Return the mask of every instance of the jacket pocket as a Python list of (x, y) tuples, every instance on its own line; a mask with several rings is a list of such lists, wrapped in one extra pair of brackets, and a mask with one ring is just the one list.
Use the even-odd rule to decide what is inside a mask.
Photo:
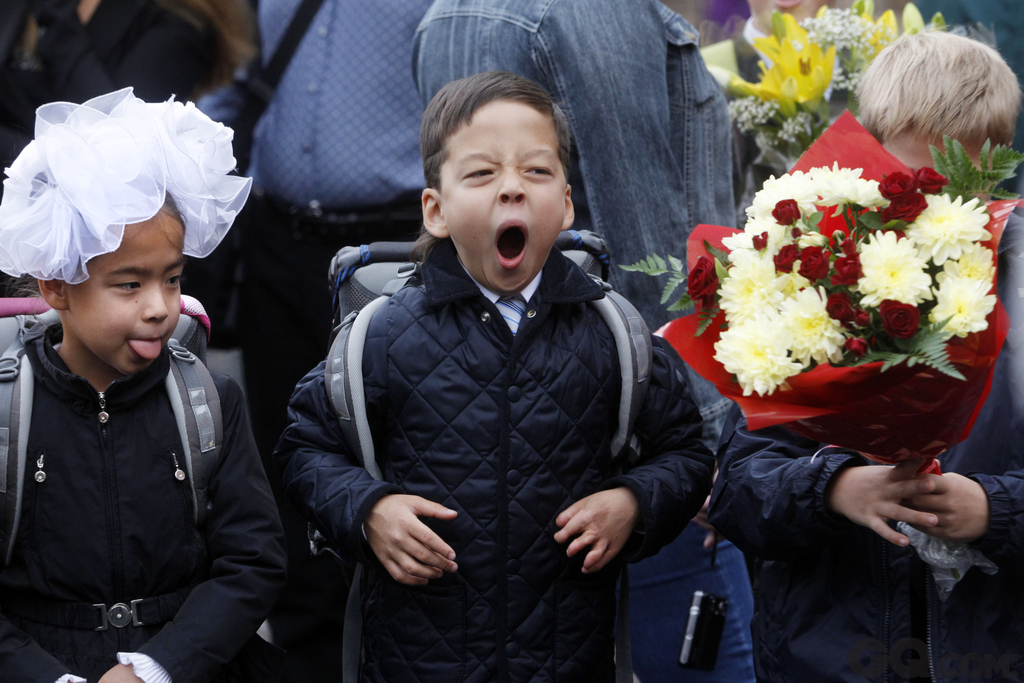
[(377, 582), (375, 603), (370, 612), (373, 616), (363, 640), (370, 653), (369, 659), (375, 663), (383, 679), (393, 683), (458, 683), (464, 677), (466, 642), (466, 589), (463, 585), (413, 587), (382, 579)]
[(616, 610), (616, 596), (613, 581), (559, 581), (555, 588), (556, 610), (555, 651), (556, 681), (587, 681), (593, 683), (612, 680), (614, 669), (614, 639), (613, 632)]

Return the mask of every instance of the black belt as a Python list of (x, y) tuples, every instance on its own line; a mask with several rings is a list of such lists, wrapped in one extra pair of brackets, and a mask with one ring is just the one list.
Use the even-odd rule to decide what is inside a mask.
[(362, 243), (377, 241), (398, 241), (415, 239), (422, 222), (421, 203), (407, 201), (377, 206), (363, 207), (353, 210), (324, 208), (315, 200), (304, 206), (292, 204), (266, 194), (267, 204), (282, 217), (287, 220), (295, 238), (327, 242)]
[(176, 614), (195, 586), (188, 586), (172, 593), (110, 605), (59, 601), (21, 595), (8, 595), (0, 599), (3, 612), (36, 622), (58, 627), (85, 630), (105, 631), (111, 626), (122, 628), (129, 625), (136, 626), (158, 625), (170, 621)]

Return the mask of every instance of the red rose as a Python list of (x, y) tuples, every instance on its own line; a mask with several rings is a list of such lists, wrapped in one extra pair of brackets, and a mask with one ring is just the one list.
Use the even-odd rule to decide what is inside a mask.
[(800, 248), (795, 244), (787, 244), (781, 248), (779, 252), (774, 258), (774, 263), (778, 271), (783, 272), (792, 272), (794, 263), (800, 256)]
[(948, 183), (948, 179), (931, 168), (925, 167), (917, 170), (916, 176), (920, 190), (926, 194), (935, 194), (940, 192)]
[(768, 232), (763, 232), (760, 236), (755, 236), (752, 238), (753, 246), (754, 250), (760, 251), (766, 248), (768, 240)]
[(881, 212), (881, 219), (883, 224), (893, 220), (901, 220), (911, 223), (927, 208), (927, 201), (924, 196), (915, 192), (899, 196), (892, 200), (890, 206)]
[(778, 201), (775, 208), (771, 214), (780, 225), (793, 225), (801, 216), (801, 214), (798, 203), (792, 199)]
[(830, 268), (830, 260), (828, 256), (821, 247), (812, 247), (805, 247), (800, 253), (800, 258), (801, 264), (798, 273), (809, 280), (815, 281), (825, 277), (828, 273)]
[(863, 275), (858, 253), (851, 256), (837, 258), (834, 264), (836, 274), (830, 278), (831, 285), (855, 285)]
[(863, 338), (848, 338), (844, 344), (844, 348), (858, 358), (864, 356), (868, 350), (868, 344)]
[(718, 285), (718, 279), (714, 262), (706, 256), (701, 256), (690, 272), (687, 282), (687, 291), (692, 300), (699, 303), (701, 308), (709, 308), (713, 306)]
[(831, 317), (836, 320), (845, 323), (853, 320), (855, 316), (855, 312), (848, 294), (844, 292), (838, 292), (829, 295), (826, 304), (826, 310)]
[(902, 172), (896, 172), (886, 176), (879, 184), (879, 190), (883, 197), (887, 199), (892, 200), (908, 193), (915, 192), (918, 187), (918, 181), (916, 177)]
[(791, 234), (794, 239), (798, 239), (802, 236), (802, 232), (798, 227), (794, 227), (791, 231)]
[(879, 306), (885, 331), (892, 337), (903, 339), (908, 339), (914, 336), (918, 328), (920, 313), (919, 309), (915, 306), (891, 300), (885, 300)]
[(870, 316), (865, 310), (859, 309), (855, 312), (854, 323), (859, 327), (865, 327), (869, 325), (871, 320)]
[(841, 246), (842, 251), (845, 256), (850, 257), (857, 255), (855, 242), (852, 239), (848, 238), (844, 240)]

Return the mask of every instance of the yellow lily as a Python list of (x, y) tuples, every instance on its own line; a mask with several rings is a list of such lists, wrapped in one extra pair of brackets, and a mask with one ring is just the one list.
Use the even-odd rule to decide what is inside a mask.
[(809, 110), (816, 109), (824, 95), (832, 78), (835, 59), (835, 47), (830, 47), (824, 54), (818, 45), (805, 42), (799, 52), (788, 37), (780, 44), (771, 69), (765, 69), (764, 63), (761, 64), (763, 76), (760, 85), (762, 99), (779, 100), (783, 115), (791, 107), (787, 105), (789, 100), (804, 106)]

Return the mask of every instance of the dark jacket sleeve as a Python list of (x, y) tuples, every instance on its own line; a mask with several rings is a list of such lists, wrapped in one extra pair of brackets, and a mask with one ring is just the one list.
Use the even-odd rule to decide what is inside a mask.
[(46, 27), (40, 38), (37, 50), (51, 76), (56, 96), (61, 100), (79, 102), (132, 85), (135, 95), (146, 101), (155, 102), (165, 101), (173, 94), (181, 100), (188, 99), (213, 62), (213, 45), (209, 34), (170, 13), (163, 12), (138, 35), (132, 36), (132, 41), (113, 63), (101, 59), (89, 31), (81, 23), (71, 5), (50, 10), (38, 18)]
[(203, 531), (210, 563), (209, 578), (194, 589), (173, 620), (139, 650), (166, 668), (175, 683), (208, 682), (216, 667), (231, 660), (254, 634), (269, 613), (286, 578), (286, 557), (282, 524), (251, 431), (241, 390), (233, 380), (215, 374), (223, 415), (223, 448), (208, 479), (209, 512)]
[(691, 398), (680, 366), (682, 362), (672, 348), (661, 337), (654, 337), (654, 352), (649, 387), (635, 425), (635, 432), (640, 442), (640, 460), (625, 475), (611, 479), (604, 488), (626, 485), (635, 495), (639, 504), (643, 524), (642, 545), (627, 557), (633, 563), (651, 555), (676, 538), (688, 522), (701, 508), (709, 492), (715, 457), (701, 441), (702, 423), (699, 411)]
[(24, 632), (14, 627), (9, 620), (0, 613), (0, 672), (4, 681), (43, 681), (50, 683), (71, 672)]
[(744, 552), (769, 560), (792, 560), (801, 555), (818, 552), (822, 544), (839, 538), (855, 525), (844, 517), (831, 513), (825, 508), (824, 495), (832, 476), (843, 467), (867, 464), (861, 456), (823, 445), (795, 434), (782, 427), (771, 427), (748, 432), (746, 418), (739, 418), (735, 432), (720, 457), (719, 470), (709, 510), (709, 520), (714, 527)]
[[(346, 556), (362, 562), (372, 562), (370, 550), (363, 537), (362, 525), (370, 509), (385, 495), (403, 492), (397, 485), (374, 480), (364, 467), (342, 431), (328, 396), (324, 377), (325, 363), (321, 364), (299, 382), (289, 404), (289, 424), (282, 436), (273, 457), (281, 471), (285, 493), (300, 512), (338, 549)], [(364, 382), (368, 416), (373, 434), (379, 434), (386, 406), (386, 315), (376, 315), (368, 329), (363, 361)]]
[(971, 477), (981, 485), (987, 494), (989, 505), (989, 526), (984, 536), (975, 542), (975, 546), (987, 557), (1001, 567), (1019, 573), (1024, 573), (1021, 564), (1024, 559), (1024, 471), (1018, 470), (1000, 476), (984, 474), (976, 474)]

